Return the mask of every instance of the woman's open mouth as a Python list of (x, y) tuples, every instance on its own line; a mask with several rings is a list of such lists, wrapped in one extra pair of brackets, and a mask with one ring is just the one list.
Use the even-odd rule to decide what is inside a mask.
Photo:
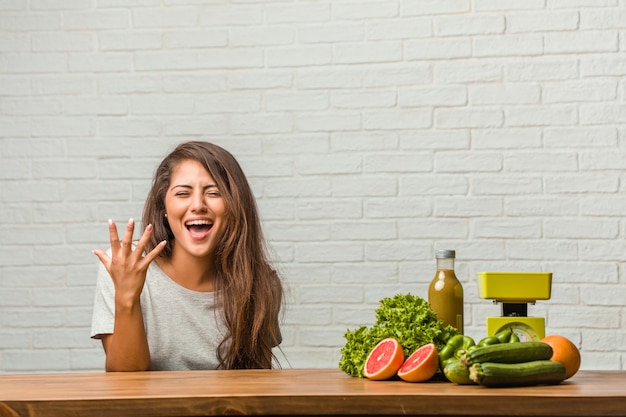
[(213, 226), (212, 222), (208, 220), (191, 220), (187, 222), (186, 221), (185, 226), (189, 232), (191, 237), (194, 239), (204, 239), (209, 233)]

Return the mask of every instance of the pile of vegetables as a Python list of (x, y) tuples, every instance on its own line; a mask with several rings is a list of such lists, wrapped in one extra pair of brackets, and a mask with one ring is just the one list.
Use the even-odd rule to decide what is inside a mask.
[(553, 350), (549, 344), (538, 341), (511, 341), (503, 343), (487, 344), (480, 346), (473, 346), (462, 353), (459, 360), (449, 359), (443, 369), (446, 379), (461, 385), (478, 384), (489, 387), (504, 387), (558, 384), (567, 378), (567, 372), (565, 366), (558, 361), (552, 360)]
[(443, 349), (439, 350), (439, 359), (441, 367), (444, 368), (449, 362), (460, 360), (461, 356), (474, 350), (477, 348), (502, 343), (516, 343), (520, 341), (517, 335), (509, 328), (506, 328), (493, 336), (489, 336), (480, 340), (478, 344), (475, 344), (474, 340), (470, 336), (460, 335), (460, 334), (452, 337), (448, 340), (446, 345)]
[(398, 294), (391, 298), (383, 298), (375, 312), (376, 320), (373, 326), (362, 326), (354, 330), (347, 330), (344, 336), (346, 343), (341, 350), (341, 358), (339, 364), (339, 368), (350, 376), (359, 377), (364, 377), (364, 365), (369, 353), (377, 343), (386, 338), (393, 337), (399, 342), (405, 352), (410, 354), (420, 347), (429, 343), (434, 343), (438, 351), (442, 350), (450, 338), (459, 333), (454, 327), (444, 325), (442, 321), (437, 319), (436, 313), (432, 310), (429, 303), (425, 299), (410, 294)]

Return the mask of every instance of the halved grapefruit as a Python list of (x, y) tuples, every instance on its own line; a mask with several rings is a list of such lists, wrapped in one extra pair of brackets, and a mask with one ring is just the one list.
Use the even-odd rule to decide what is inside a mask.
[(423, 382), (432, 378), (438, 370), (439, 364), (439, 359), (436, 347), (432, 342), (419, 348), (412, 354), (409, 357), (398, 370), (397, 375), (402, 379), (409, 382)]
[(394, 376), (403, 364), (404, 360), (404, 353), (402, 347), (396, 339), (392, 338), (386, 338), (379, 342), (372, 350), (367, 357), (364, 368), (364, 374), (368, 379), (375, 380), (385, 380)]

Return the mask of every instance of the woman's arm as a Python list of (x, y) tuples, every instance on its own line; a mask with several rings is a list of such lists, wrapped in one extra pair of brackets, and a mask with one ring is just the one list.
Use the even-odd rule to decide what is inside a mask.
[(129, 304), (119, 301), (116, 295), (114, 330), (112, 334), (102, 335), (102, 343), (106, 355), (105, 368), (106, 372), (115, 371), (144, 371), (149, 369), (150, 363), (150, 353), (144, 326), (142, 310), (140, 303)]
[(110, 275), (115, 288), (115, 314), (113, 334), (102, 335), (102, 342), (106, 355), (105, 371), (140, 371), (149, 369), (150, 363), (150, 355), (140, 302), (140, 298), (149, 265), (159, 254), (165, 246), (165, 241), (160, 244), (149, 253), (144, 255), (146, 244), (152, 232), (152, 227), (148, 224), (134, 251), (132, 247), (132, 237), (134, 229), (134, 223), (132, 219), (127, 224), (123, 239), (119, 240), (117, 229), (114, 222), (109, 221), (109, 229), (111, 244), (111, 256), (101, 250), (94, 251)]

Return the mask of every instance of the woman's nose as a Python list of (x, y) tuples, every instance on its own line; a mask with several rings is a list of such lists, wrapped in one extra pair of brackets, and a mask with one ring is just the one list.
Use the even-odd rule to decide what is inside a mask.
[(207, 208), (207, 206), (204, 194), (202, 192), (198, 193), (194, 193), (192, 200), (191, 206), (191, 210), (194, 212), (205, 212)]

